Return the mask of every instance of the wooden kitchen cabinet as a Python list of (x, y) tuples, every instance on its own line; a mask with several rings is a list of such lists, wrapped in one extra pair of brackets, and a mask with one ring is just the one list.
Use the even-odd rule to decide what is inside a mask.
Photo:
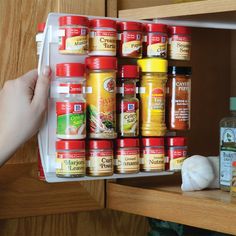
[[(180, 175), (162, 177), (109, 181), (106, 184), (104, 180), (76, 183), (48, 184), (37, 180), (37, 156), (36, 141), (34, 137), (22, 147), (6, 165), (0, 169), (0, 219), (5, 219), (30, 216), (39, 216), (0, 221), (0, 235), (19, 235), (19, 232), (26, 232), (30, 235), (64, 235), (65, 231), (69, 235), (90, 235), (95, 233), (99, 235), (130, 235), (144, 235), (148, 230), (148, 226), (144, 216), (156, 218), (227, 233), (236, 234), (236, 229), (233, 221), (236, 214), (235, 209), (235, 201), (230, 199), (229, 195), (220, 191), (205, 191), (194, 193), (180, 193)], [(0, 0), (0, 15), (2, 19), (0, 26), (0, 48), (2, 55), (0, 59), (0, 88), (7, 79), (12, 79), (37, 66), (36, 51), (34, 37), (37, 23), (45, 20), (49, 12), (63, 12), (93, 15), (116, 17), (117, 9), (120, 17), (138, 20), (145, 19), (159, 18), (171, 20), (177, 20), (215, 23), (219, 21), (218, 26), (222, 29), (194, 28), (192, 35), (192, 58), (190, 63), (193, 67), (192, 88), (192, 129), (188, 132), (189, 146), (189, 154), (218, 155), (218, 124), (220, 119), (229, 113), (229, 97), (236, 94), (236, 84), (232, 78), (236, 78), (235, 61), (235, 46), (233, 42), (236, 38), (235, 33), (229, 29), (236, 25), (236, 2), (232, 0), (208, 0), (190, 3), (176, 4), (168, 6), (155, 6), (156, 1), (150, 0), (146, 2), (138, 0), (131, 1), (103, 0), (70, 1), (66, 0), (12, 0), (6, 1)], [(74, 213), (81, 211), (104, 209), (105, 208), (136, 214), (136, 216), (107, 210), (93, 212)], [(29, 224), (34, 224), (35, 229), (30, 229)], [(59, 213), (74, 212), (70, 214), (59, 215)], [(125, 227), (134, 227), (129, 232)], [(143, 9), (132, 9), (139, 6)], [(151, 8), (144, 5), (150, 3)], [(77, 228), (71, 228), (76, 224)], [(177, 64), (182, 65), (182, 61)]]

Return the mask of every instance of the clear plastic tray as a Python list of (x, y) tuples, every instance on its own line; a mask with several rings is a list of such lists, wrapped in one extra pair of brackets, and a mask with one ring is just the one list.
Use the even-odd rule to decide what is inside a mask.
[[(55, 67), (57, 63), (75, 62), (84, 63), (86, 56), (74, 55), (69, 55), (59, 54), (58, 49), (58, 34), (59, 30), (58, 21), (59, 17), (65, 15), (73, 15), (71, 14), (66, 14), (50, 13), (47, 18), (46, 25), (44, 32), (42, 46), (39, 58), (38, 71), (40, 75), (42, 72), (42, 68), (47, 65), (52, 69), (52, 79), (50, 89), (50, 93), (48, 101), (48, 110), (46, 114), (44, 119), (43, 124), (38, 135), (39, 150), (43, 168), (45, 176), (47, 182), (62, 182), (105, 179), (127, 178), (140, 177), (150, 176), (169, 175), (174, 173), (172, 172), (167, 172), (147, 173), (141, 172), (137, 174), (114, 174), (113, 176), (105, 177), (91, 177), (87, 176), (78, 178), (60, 178), (56, 177), (55, 171), (56, 167), (55, 143), (57, 139), (56, 136), (56, 122), (55, 99), (57, 98), (55, 78)], [(98, 17), (88, 16), (88, 18), (105, 18), (103, 17)], [(119, 21), (122, 19), (113, 18)]]

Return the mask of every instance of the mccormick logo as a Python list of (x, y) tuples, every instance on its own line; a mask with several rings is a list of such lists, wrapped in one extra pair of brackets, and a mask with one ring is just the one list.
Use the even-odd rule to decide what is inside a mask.
[(80, 112), (82, 110), (82, 106), (79, 104), (75, 104), (74, 107), (74, 111), (76, 112)]
[(103, 86), (105, 90), (111, 93), (114, 92), (115, 88), (115, 80), (113, 78), (109, 78), (104, 81), (104, 85)]
[(152, 97), (162, 97), (163, 95), (163, 89), (159, 88), (156, 88), (152, 90)]
[(128, 104), (128, 111), (133, 111), (135, 108), (135, 104)]

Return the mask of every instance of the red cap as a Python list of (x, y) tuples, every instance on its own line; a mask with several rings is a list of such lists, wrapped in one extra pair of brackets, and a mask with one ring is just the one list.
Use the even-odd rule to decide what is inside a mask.
[(113, 148), (113, 144), (112, 140), (90, 140), (89, 143), (89, 148), (92, 149), (111, 149)]
[(142, 31), (143, 26), (142, 23), (136, 22), (118, 22), (118, 30), (125, 30), (138, 31)]
[(116, 141), (117, 147), (125, 147), (123, 148), (128, 147), (139, 147), (139, 140), (138, 138), (134, 138), (130, 139), (126, 138), (128, 139), (117, 139)]
[(59, 150), (72, 150), (85, 149), (85, 141), (83, 140), (77, 141), (79, 140), (60, 140), (56, 142), (56, 149)]
[(65, 77), (83, 77), (85, 73), (85, 68), (84, 64), (78, 63), (61, 63), (56, 65), (56, 76)]
[(145, 31), (148, 32), (156, 32), (167, 33), (167, 25), (163, 24), (151, 23), (147, 23), (149, 24), (145, 24)]
[(139, 67), (135, 65), (122, 65), (119, 70), (119, 74), (118, 72), (120, 78), (138, 78), (139, 76)]
[(184, 137), (171, 137), (167, 138), (167, 145), (170, 146), (185, 146), (186, 144), (186, 138)]
[(92, 28), (99, 27), (103, 27), (116, 29), (117, 28), (116, 21), (109, 19), (92, 19), (88, 22), (90, 22), (90, 27)]
[(46, 24), (45, 22), (41, 22), (43, 23), (39, 23), (37, 26), (37, 31), (39, 32), (43, 32), (45, 28)]
[(164, 138), (142, 138), (142, 146), (164, 146)]
[(168, 26), (168, 30), (169, 34), (173, 35), (176, 34), (189, 34), (191, 33), (191, 29), (189, 27), (179, 26)]
[(117, 68), (117, 58), (115, 57), (90, 57), (86, 58), (86, 67), (89, 69), (95, 70), (106, 69), (116, 70)]
[(77, 25), (88, 26), (88, 24), (89, 22), (87, 17), (81, 16), (63, 16), (59, 18), (59, 24), (60, 26), (69, 25)]
[(235, 167), (236, 167), (236, 161), (234, 161), (233, 163), (232, 161), (232, 166)]

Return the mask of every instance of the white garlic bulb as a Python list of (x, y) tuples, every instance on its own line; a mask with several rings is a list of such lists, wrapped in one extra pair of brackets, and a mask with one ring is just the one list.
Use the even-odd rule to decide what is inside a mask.
[(214, 178), (214, 174), (213, 169), (210, 162), (209, 161), (206, 157), (198, 155), (194, 155), (186, 159), (183, 164), (182, 169), (182, 185), (181, 187), (182, 191), (188, 191), (201, 190), (208, 187), (211, 182), (212, 182)]
[(219, 156), (211, 156), (207, 157), (210, 162), (212, 167), (213, 167), (214, 177), (213, 181), (212, 181), (208, 187), (209, 188), (215, 189), (220, 187), (219, 178), (220, 180), (219, 173)]

